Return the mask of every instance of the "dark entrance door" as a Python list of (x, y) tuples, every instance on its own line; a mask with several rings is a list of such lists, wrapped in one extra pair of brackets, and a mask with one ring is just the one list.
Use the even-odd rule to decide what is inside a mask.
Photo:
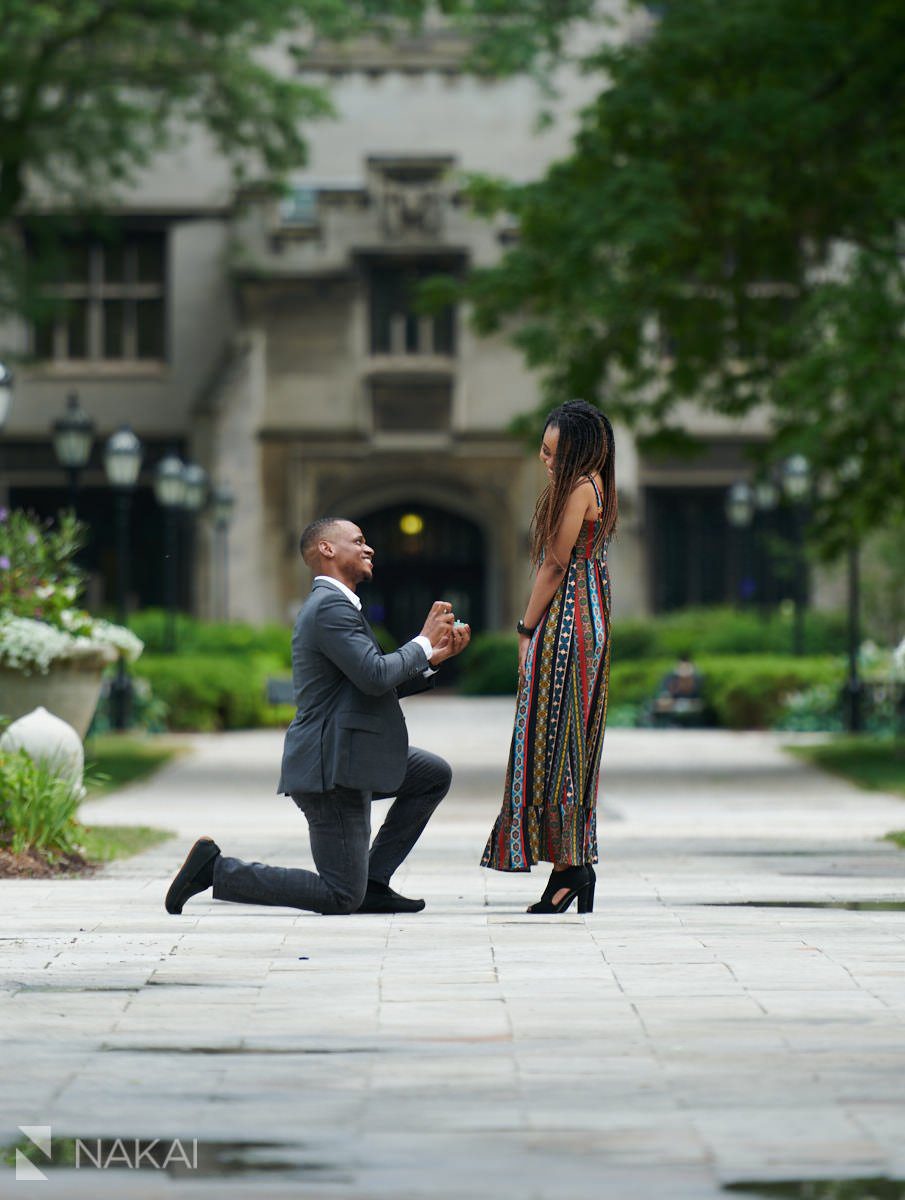
[(355, 518), (375, 552), (375, 579), (360, 590), (366, 614), (372, 625), (384, 627), (399, 644), (418, 633), (431, 603), (437, 599), (450, 600), (459, 618), (468, 622), (475, 633), (484, 627), (486, 576), (484, 535), (475, 522), (431, 505), (413, 503), (393, 505)]

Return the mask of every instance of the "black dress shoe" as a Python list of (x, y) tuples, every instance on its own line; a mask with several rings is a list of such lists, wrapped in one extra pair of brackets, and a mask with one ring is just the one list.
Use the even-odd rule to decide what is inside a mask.
[(185, 902), (193, 896), (212, 887), (215, 861), (222, 851), (210, 837), (202, 837), (196, 841), (186, 857), (182, 866), (175, 876), (166, 896), (165, 903), (166, 910), (172, 914), (181, 914)]
[(409, 899), (396, 892), (387, 885), (369, 878), (365, 897), (357, 912), (362, 913), (385, 913), (414, 912), (421, 911), (425, 906), (425, 901), (421, 899)]

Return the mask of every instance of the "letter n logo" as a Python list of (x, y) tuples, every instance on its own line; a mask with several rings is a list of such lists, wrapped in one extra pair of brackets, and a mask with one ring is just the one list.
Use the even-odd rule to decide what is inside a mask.
[[(28, 1126), (19, 1127), (20, 1131), (34, 1146), (38, 1148), (49, 1162), (51, 1158), (51, 1126)], [(18, 1148), (16, 1152), (15, 1173), (16, 1180), (47, 1180), (47, 1175)]]

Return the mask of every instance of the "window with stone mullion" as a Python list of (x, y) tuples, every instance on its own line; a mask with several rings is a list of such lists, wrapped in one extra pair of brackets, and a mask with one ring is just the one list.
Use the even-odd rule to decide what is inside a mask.
[(34, 349), (37, 356), (62, 361), (120, 361), (161, 360), (165, 358), (164, 332), (165, 306), (164, 239), (161, 233), (106, 242), (90, 241), (72, 243), (67, 249), (67, 278), (52, 289), (53, 297), (64, 302), (64, 306), (48, 326), (34, 328)]
[(391, 263), (378, 265), (372, 269), (370, 284), (371, 330), (371, 353), (401, 355), (451, 355), (455, 354), (454, 310), (451, 305), (432, 315), (418, 313), (415, 302), (416, 289), (423, 280), (442, 271), (446, 264), (423, 262), (405, 265)]

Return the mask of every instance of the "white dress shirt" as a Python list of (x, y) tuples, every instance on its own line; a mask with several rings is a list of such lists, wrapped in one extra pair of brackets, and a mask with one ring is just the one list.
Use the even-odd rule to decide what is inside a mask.
[[(334, 586), (349, 600), (359, 612), (362, 608), (361, 600), (355, 592), (342, 582), (334, 577), (323, 575), (317, 575), (314, 582), (324, 581)], [(433, 647), (429, 639), (423, 635), (418, 635), (410, 640), (417, 644), (424, 653), (429, 665), (433, 651)], [(424, 672), (425, 676), (436, 673), (428, 667)]]

